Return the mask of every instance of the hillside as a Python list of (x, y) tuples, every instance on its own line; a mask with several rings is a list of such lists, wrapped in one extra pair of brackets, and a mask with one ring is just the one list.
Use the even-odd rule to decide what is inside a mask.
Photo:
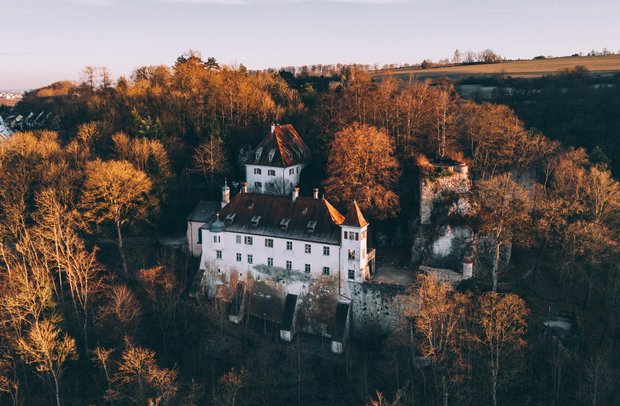
[(492, 64), (484, 64), (464, 65), (423, 69), (418, 67), (382, 70), (372, 76), (378, 78), (384, 76), (391, 75), (405, 79), (412, 75), (419, 79), (447, 77), (457, 80), (466, 77), (495, 75), (500, 74), (523, 78), (535, 78), (584, 65), (591, 73), (602, 74), (608, 74), (620, 71), (620, 55), (606, 55), (602, 56), (574, 57), (565, 57), (518, 61), (514, 61)]

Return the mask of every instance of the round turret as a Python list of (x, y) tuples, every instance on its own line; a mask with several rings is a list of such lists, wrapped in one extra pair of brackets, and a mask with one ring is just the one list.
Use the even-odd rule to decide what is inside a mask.
[(216, 220), (211, 224), (210, 231), (213, 233), (223, 232), (225, 229), (225, 224), (219, 218), (219, 213), (217, 213), (216, 216)]

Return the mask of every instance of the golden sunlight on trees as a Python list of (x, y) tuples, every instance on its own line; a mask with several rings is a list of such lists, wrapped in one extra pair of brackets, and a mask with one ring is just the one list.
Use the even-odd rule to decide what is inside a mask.
[(377, 219), (384, 219), (396, 216), (399, 211), (399, 201), (398, 196), (394, 190), (398, 183), (401, 171), (399, 164), (395, 157), (395, 151), (393, 142), (386, 133), (374, 127), (355, 123), (336, 134), (331, 146), (327, 167), (328, 178), (324, 182), (325, 191), (337, 204), (345, 205), (353, 200), (357, 201), (361, 209)]
[(531, 208), (531, 201), (529, 191), (515, 181), (510, 174), (502, 174), (486, 180), (482, 180), (477, 183), (477, 195), (480, 205), (481, 233), (490, 235), (493, 239), (494, 250), (493, 265), (491, 272), (493, 292), (497, 291), (497, 286), (500, 269), (501, 255), (502, 248), (513, 242), (528, 246), (532, 234), (527, 231), (531, 220), (529, 215)]
[(47, 374), (52, 378), (54, 386), (54, 391), (57, 406), (61, 406), (60, 392), (61, 390), (61, 380), (65, 362), (76, 357), (75, 344), (75, 340), (66, 334), (61, 335), (60, 330), (49, 321), (45, 320), (33, 325), (28, 334), (25, 338), (20, 338), (17, 343), (18, 351), (26, 363), (34, 365), (37, 372)]
[(473, 335), (474, 342), (478, 345), (488, 366), (491, 377), (491, 397), (493, 406), (497, 406), (497, 398), (498, 378), (510, 356), (525, 346), (526, 342), (524, 338), (527, 326), (525, 318), (529, 313), (523, 300), (518, 296), (514, 294), (501, 295), (493, 292), (487, 292), (477, 298), (476, 315), (475, 320), (477, 327), (477, 334)]
[(109, 221), (113, 223), (116, 229), (118, 247), (122, 262), (123, 276), (128, 277), (128, 269), (123, 244), (122, 228), (137, 221), (146, 220), (151, 212), (157, 208), (158, 202), (151, 194), (152, 190), (152, 182), (144, 172), (135, 168), (126, 161), (104, 161), (96, 160), (88, 164), (86, 168), (86, 178), (83, 190), (81, 204), (85, 219), (89, 222), (96, 225)]
[(178, 389), (177, 380), (178, 373), (176, 369), (166, 369), (157, 365), (154, 352), (148, 349), (135, 346), (129, 339), (125, 339), (126, 348), (123, 352), (117, 370), (111, 378), (111, 387), (106, 393), (106, 399), (111, 401), (120, 400), (127, 400), (138, 405), (156, 405), (167, 404), (175, 395)]
[(232, 368), (219, 379), (219, 386), (214, 392), (214, 397), (217, 405), (226, 405), (235, 406), (237, 403), (239, 392), (250, 384), (251, 375), (246, 368), (242, 368), (239, 370)]
[(463, 344), (465, 333), (463, 325), (471, 296), (454, 291), (449, 283), (445, 281), (439, 281), (433, 276), (420, 274), (416, 284), (409, 289), (409, 296), (405, 298), (403, 315), (408, 319), (414, 320), (415, 329), (419, 338), (418, 344), (420, 355), (431, 360), (434, 374), (434, 383), (438, 393), (442, 395), (444, 405), (448, 405), (449, 385), (451, 381), (456, 380), (462, 355), (460, 348)]

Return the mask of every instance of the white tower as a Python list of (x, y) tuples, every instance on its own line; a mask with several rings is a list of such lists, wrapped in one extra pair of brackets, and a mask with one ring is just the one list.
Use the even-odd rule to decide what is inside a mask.
[(356, 202), (353, 201), (349, 208), (344, 221), (340, 226), (341, 230), (340, 286), (340, 294), (346, 297), (350, 297), (350, 290), (349, 283), (355, 282), (359, 283), (370, 278), (370, 272), (367, 262), (367, 232), (369, 223), (364, 218)]

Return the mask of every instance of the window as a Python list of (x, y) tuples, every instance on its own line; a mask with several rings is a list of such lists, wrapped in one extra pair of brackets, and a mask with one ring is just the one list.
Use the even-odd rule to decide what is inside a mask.
[(256, 227), (256, 225), (257, 227), (262, 216), (258, 215), (256, 215), (252, 217), (251, 220), (252, 225)]
[(358, 241), (359, 239), (359, 233), (356, 232), (355, 235), (355, 240)]
[(272, 265), (273, 267), (273, 258), (269, 257), (268, 259), (267, 257), (267, 265), (271, 267)]
[(354, 236), (355, 238), (354, 234), (356, 233), (350, 232), (349, 235), (349, 240), (354, 240)]
[(214, 243), (220, 243), (221, 241), (221, 237), (219, 236), (213, 236)]
[(311, 265), (309, 264), (305, 264), (305, 273), (310, 273), (311, 271)]
[(240, 253), (236, 253), (236, 260), (237, 262), (241, 262), (242, 260), (242, 254)]
[(344, 231), (344, 238), (345, 240), (348, 239), (348, 232), (346, 231)]
[(325, 256), (329, 256), (330, 254), (330, 247), (326, 246), (324, 246), (323, 249), (323, 255)]
[(348, 259), (351, 260), (355, 260), (355, 256), (356, 256), (355, 250), (351, 249), (349, 249), (348, 252)]
[(288, 260), (286, 262), (286, 268), (287, 270), (291, 270), (292, 268), (292, 261)]
[(290, 168), (289, 171), (289, 175), (294, 175), (295, 173), (295, 168)]
[(222, 259), (222, 251), (220, 250), (216, 250), (216, 258), (218, 259)]
[(198, 229), (197, 232), (197, 244), (201, 244), (202, 242), (202, 236), (201, 229)]
[(348, 272), (348, 279), (353, 280), (355, 279), (355, 271), (351, 269), (349, 269)]
[(272, 161), (275, 153), (275, 148), (272, 148), (269, 152), (268, 154), (268, 158), (270, 162)]
[[(263, 149), (264, 148), (260, 147), (256, 150), (255, 156), (256, 160), (259, 160), (260, 157)], [(259, 170), (260, 172), (260, 169)]]
[(240, 235), (236, 235), (236, 242), (237, 244), (241, 244), (241, 237)]
[(248, 264), (252, 264), (253, 262), (253, 255), (249, 254), (247, 256), (247, 260)]
[(286, 249), (288, 250), (292, 250), (293, 243), (291, 242), (293, 241), (287, 241), (286, 244)]
[(311, 253), (311, 244), (305, 244), (305, 253)]
[(253, 245), (253, 237), (249, 236), (245, 236), (245, 244), (248, 245)]
[(329, 276), (330, 274), (330, 268), (328, 267), (323, 267), (323, 275)]
[(255, 182), (254, 185), (255, 189), (262, 189), (262, 183), (260, 182)]
[(276, 176), (275, 170), (270, 170), (272, 169), (268, 170), (268, 176)]
[(273, 248), (273, 239), (267, 238), (265, 240), (265, 247)]
[(289, 224), (291, 220), (290, 218), (283, 218), (280, 223), (280, 225), (283, 229), (287, 229)]
[(226, 217), (226, 221), (229, 223), (231, 223), (233, 222), (236, 215), (236, 213), (229, 213)]
[(262, 172), (261, 168), (254, 168), (254, 173), (255, 175), (259, 175), (263, 173)]

